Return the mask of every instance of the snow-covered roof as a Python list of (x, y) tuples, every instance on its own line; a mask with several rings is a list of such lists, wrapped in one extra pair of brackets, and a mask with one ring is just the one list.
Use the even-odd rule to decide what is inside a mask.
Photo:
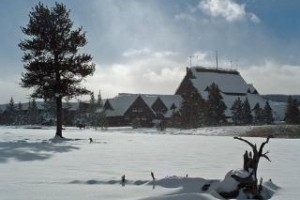
[(245, 81), (239, 73), (240, 72), (225, 70), (209, 69), (198, 67), (191, 67), (190, 69), (192, 73), (194, 78), (192, 79), (191, 80), (195, 88), (200, 92), (205, 91), (207, 87), (211, 85), (213, 83), (217, 84), (220, 90), (224, 93), (239, 93), (246, 94), (249, 88), (248, 84)]
[[(225, 110), (225, 115), (229, 117), (231, 116), (231, 108), (236, 99), (240, 98), (243, 103), (247, 97), (252, 110), (258, 102), (261, 108), (265, 107), (266, 100), (261, 96), (257, 92), (255, 88), (252, 84), (247, 84), (243, 78), (238, 71), (234, 70), (214, 69), (209, 69), (201, 67), (191, 67), (190, 69), (191, 75), (190, 80), (193, 85), (198, 91), (206, 101), (208, 97), (208, 92), (206, 91), (207, 87), (213, 83), (217, 84), (220, 90), (223, 97), (223, 100), (227, 107), (226, 112)], [(275, 115), (278, 113), (282, 113), (282, 108), (279, 106), (274, 106), (270, 103)], [(281, 116), (283, 114), (277, 114)]]
[(106, 116), (110, 117), (123, 116), (130, 106), (135, 101), (138, 96), (139, 95), (131, 94), (119, 94), (119, 95), (113, 98), (105, 100), (108, 101), (113, 109), (114, 110), (106, 110)]
[(166, 95), (146, 94), (136, 94), (126, 93), (122, 93), (117, 96), (113, 98), (107, 100), (110, 104), (113, 109), (111, 111), (110, 109), (106, 110), (106, 116), (110, 117), (123, 116), (125, 113), (138, 97), (140, 96), (151, 110), (154, 112), (152, 109), (152, 106), (159, 97), (169, 110), (171, 108), (173, 104), (178, 108), (180, 107), (182, 99), (180, 95)]
[(177, 109), (180, 108), (182, 101), (182, 97), (179, 95), (158, 95), (163, 102), (167, 107), (170, 110), (173, 104), (174, 105), (175, 105)]

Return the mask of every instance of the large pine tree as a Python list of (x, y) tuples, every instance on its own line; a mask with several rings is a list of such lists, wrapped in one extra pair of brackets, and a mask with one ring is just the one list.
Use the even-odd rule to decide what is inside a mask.
[(248, 98), (246, 98), (242, 105), (242, 124), (251, 124), (253, 121), (253, 117), (251, 113), (251, 108), (249, 103)]
[(92, 57), (88, 54), (79, 54), (78, 52), (81, 47), (85, 46), (87, 42), (82, 27), (73, 30), (73, 23), (70, 18), (70, 12), (64, 4), (56, 3), (54, 7), (50, 8), (39, 2), (32, 10), (29, 14), (29, 21), (26, 27), (22, 27), (22, 32), (26, 35), (26, 39), (20, 42), (19, 46), (24, 52), (23, 60), (25, 71), (22, 75), (21, 83), (22, 87), (29, 88), (33, 88), (33, 92), (31, 96), (37, 98), (50, 99), (55, 98), (56, 104), (56, 111), (57, 125), (56, 136), (62, 137), (62, 98), (69, 98), (90, 93), (90, 91), (80, 85), (81, 81), (94, 73), (95, 66), (92, 62)]
[(180, 115), (181, 127), (184, 128), (195, 128), (199, 127), (204, 124), (205, 105), (205, 101), (199, 93), (197, 92), (195, 88), (194, 87), (191, 91), (187, 92), (182, 96), (183, 98), (183, 102), (180, 111)]
[(232, 119), (233, 123), (237, 125), (241, 124), (242, 120), (242, 102), (240, 98), (237, 98), (233, 104), (231, 108), (232, 114)]
[(208, 93), (207, 108), (206, 112), (207, 110), (206, 117), (208, 126), (209, 125), (219, 125), (227, 122), (225, 114), (225, 109), (226, 111), (227, 107), (224, 102), (222, 97), (221, 92), (217, 84), (213, 83), (207, 88)]

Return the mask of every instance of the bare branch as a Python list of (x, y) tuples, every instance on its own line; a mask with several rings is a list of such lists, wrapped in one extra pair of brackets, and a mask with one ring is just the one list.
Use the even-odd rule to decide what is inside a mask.
[(248, 141), (240, 137), (235, 137), (233, 138), (244, 142), (251, 146), (253, 150), (256, 149), (256, 145), (255, 145)]
[(271, 161), (267, 155), (269, 152), (268, 150), (267, 152), (261, 155), (261, 157), (263, 157), (269, 161), (270, 163)]
[(270, 136), (268, 136), (265, 142), (262, 143), (259, 150), (259, 154), (262, 154), (263, 149), (265, 145), (270, 141), (268, 140), (272, 137)]

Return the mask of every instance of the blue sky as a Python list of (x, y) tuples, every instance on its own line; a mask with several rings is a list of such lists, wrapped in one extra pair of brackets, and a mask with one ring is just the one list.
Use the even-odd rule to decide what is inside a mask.
[[(88, 78), (83, 84), (88, 88), (96, 92), (101, 89), (103, 97), (111, 97), (120, 92), (151, 93), (173, 94), (185, 73), (185, 67), (189, 65), (188, 57), (192, 56), (192, 64), (208, 67), (214, 67), (215, 50), (219, 51), (220, 65), (224, 68), (233, 68), (239, 70), (247, 82), (252, 82), (259, 92), (263, 94), (300, 94), (300, 39), (300, 1), (296, 0), (168, 0), (70, 0), (58, 1), (63, 2), (71, 11), (71, 16), (75, 27), (82, 26), (87, 33), (88, 45), (82, 50), (93, 55), (96, 66), (96, 71), (93, 77)], [(12, 96), (16, 101), (27, 101), (30, 91), (19, 86), (20, 79), (23, 68), (21, 61), (22, 54), (17, 45), (25, 37), (20, 30), (20, 26), (26, 26), (30, 9), (39, 2), (32, 0), (1, 0), (0, 5), (0, 21), (1, 25), (0, 38), (0, 103), (7, 103)], [(40, 2), (52, 7), (55, 1), (48, 0)]]

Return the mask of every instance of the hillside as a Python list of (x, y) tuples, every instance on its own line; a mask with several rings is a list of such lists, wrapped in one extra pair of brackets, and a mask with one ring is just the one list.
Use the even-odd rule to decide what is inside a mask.
[[(287, 102), (288, 98), (290, 95), (274, 94), (270, 94), (266, 95), (261, 95), (263, 98), (278, 102)], [(292, 97), (297, 99), (299, 103), (300, 101), (300, 95), (291, 95)]]

